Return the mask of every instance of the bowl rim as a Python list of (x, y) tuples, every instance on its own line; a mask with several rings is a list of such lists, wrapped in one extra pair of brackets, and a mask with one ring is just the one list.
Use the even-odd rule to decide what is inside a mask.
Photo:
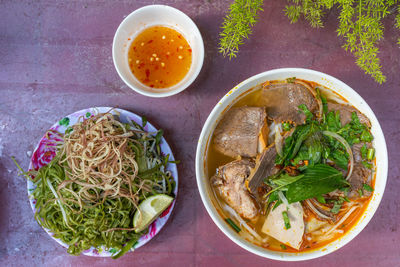
[[(202, 68), (204, 61), (204, 42), (200, 31), (197, 26), (191, 18), (179, 9), (166, 5), (155, 4), (157, 5), (147, 5), (137, 9), (132, 12), (122, 20), (116, 31), (113, 39), (112, 48), (112, 56), (114, 65), (117, 72), (119, 76), (124, 82), (128, 87), (140, 94), (150, 97), (159, 98), (171, 96), (179, 93), (188, 88), (195, 80), (198, 76)], [(153, 92), (141, 89), (135, 86), (126, 80), (120, 69), (120, 63), (116, 58), (116, 53), (117, 39), (123, 28), (128, 21), (133, 17), (134, 17), (141, 12), (148, 10), (151, 11), (159, 9), (168, 10), (173, 12), (187, 20), (187, 22), (198, 39), (197, 44), (199, 47), (198, 63), (194, 67), (194, 72), (190, 76), (187, 81), (175, 89), (161, 92)], [(183, 79), (190, 73), (188, 72)], [(182, 34), (186, 34), (182, 32)]]
[[(388, 172), (388, 159), (387, 148), (384, 135), (380, 125), (374, 113), (365, 100), (353, 89), (342, 81), (327, 74), (318, 71), (302, 68), (277, 68), (254, 75), (238, 84), (221, 98), (209, 114), (200, 134), (197, 146), (195, 164), (197, 185), (203, 203), (209, 215), (221, 231), (230, 239), (235, 243), (244, 249), (259, 256), (275, 260), (284, 261), (299, 261), (317, 258), (331, 253), (344, 246), (360, 233), (366, 226), (372, 218), (376, 211), (381, 201), (386, 184)], [(209, 144), (210, 138), (216, 126), (218, 119), (224, 111), (228, 109), (246, 92), (255, 86), (246, 87), (246, 85), (258, 79), (274, 75), (286, 75), (287, 78), (308, 75), (319, 77), (335, 85), (359, 100), (362, 100), (364, 108), (370, 113), (369, 120), (377, 122), (374, 126), (378, 136), (373, 136), (380, 139), (382, 152), (379, 161), (380, 176), (376, 175), (375, 180), (375, 189), (378, 181), (381, 186), (379, 192), (375, 190), (370, 200), (366, 209), (354, 225), (344, 236), (337, 239), (320, 248), (311, 251), (295, 253), (282, 252), (278, 252), (259, 247), (243, 239), (235, 232), (229, 228), (217, 211), (208, 195), (206, 183), (201, 182), (206, 178), (201, 165), (205, 165), (206, 154)], [(263, 82), (273, 79), (265, 78)], [(355, 102), (350, 102), (347, 96), (346, 100), (351, 104)], [(327, 87), (333, 91), (336, 92), (333, 88)], [(334, 246), (330, 246), (335, 243), (339, 243)]]

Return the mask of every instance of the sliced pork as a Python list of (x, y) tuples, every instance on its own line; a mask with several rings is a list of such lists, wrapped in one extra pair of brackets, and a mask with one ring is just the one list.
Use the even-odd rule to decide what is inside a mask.
[(233, 108), (228, 111), (215, 129), (214, 138), (214, 145), (217, 151), (218, 151), (225, 155), (235, 158), (239, 156), (246, 157), (255, 157), (258, 151), (262, 150), (265, 147), (268, 134), (268, 126), (266, 122), (266, 115), (265, 108), (259, 107), (249, 107), (245, 106), (243, 107)]
[(302, 84), (294, 83), (281, 83), (279, 84), (267, 84), (262, 90), (262, 102), (266, 107), (266, 111), (269, 117), (273, 119), (278, 123), (285, 121), (291, 121), (299, 125), (305, 122), (306, 117), (302, 111), (298, 108), (300, 104), (305, 104), (310, 111), (314, 113), (318, 110), (318, 103), (313, 92)]
[(372, 148), (371, 144), (366, 143), (358, 143), (359, 144), (354, 144), (352, 148), (354, 159), (354, 166), (352, 174), (348, 181), (349, 181), (350, 185), (350, 190), (351, 188), (349, 195), (350, 198), (356, 198), (360, 197), (358, 191), (363, 188), (363, 184), (368, 182), (371, 175), (372, 171), (366, 167), (362, 164), (361, 149), (364, 145), (365, 144), (366, 144), (367, 148)]
[(251, 193), (256, 196), (258, 195), (258, 190), (259, 186), (263, 183), (264, 179), (271, 175), (276, 173), (279, 170), (275, 166), (275, 158), (277, 153), (274, 145), (272, 145), (264, 149), (262, 153), (257, 156), (256, 161), (256, 166), (252, 171), (248, 179), (248, 188)]
[(245, 181), (248, 177), (250, 175), (251, 169), (255, 167), (254, 162), (246, 159), (242, 160), (237, 160), (229, 163), (218, 168), (216, 175), (212, 177), (212, 184), (216, 187), (219, 194), (227, 203), (231, 207), (243, 218), (251, 220), (257, 217), (258, 211), (256, 203), (248, 191), (245, 185)]

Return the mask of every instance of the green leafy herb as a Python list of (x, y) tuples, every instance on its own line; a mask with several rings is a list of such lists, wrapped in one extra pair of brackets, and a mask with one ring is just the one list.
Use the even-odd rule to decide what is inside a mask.
[(323, 204), (327, 204), (326, 203), (324, 196), (323, 198), (322, 195), (318, 195), (320, 196), (316, 196), (317, 201)]
[(280, 244), (280, 247), (284, 250), (288, 249), (287, 248), (287, 246), (283, 244)]
[(287, 83), (294, 83), (296, 79), (296, 77), (290, 77), (292, 78), (288, 78), (286, 79)]
[(340, 209), (342, 205), (342, 202), (340, 201), (336, 201), (335, 200), (334, 205), (330, 211), (331, 211), (331, 213), (335, 214), (339, 213)]
[(286, 197), (289, 203), (293, 203), (322, 195), (343, 187), (348, 186), (348, 182), (344, 179), (342, 173), (334, 168), (324, 164), (319, 164), (312, 167), (307, 168), (304, 172), (304, 177), (289, 185), (286, 193)]
[(372, 169), (373, 165), (372, 164), (367, 162), (368, 161), (362, 161), (362, 165), (369, 169)]
[[(385, 82), (386, 78), (381, 71), (380, 59), (378, 57), (379, 52), (378, 45), (379, 41), (383, 39), (383, 30), (384, 28), (383, 19), (396, 11), (397, 4), (397, 14), (395, 20), (395, 26), (400, 29), (400, 5), (397, 0), (377, 1), (322, 0), (287, 0), (293, 4), (286, 6), (285, 13), (293, 24), (303, 15), (309, 22), (312, 27), (323, 27), (322, 18), (330, 9), (337, 8), (339, 11), (339, 26), (337, 30), (338, 35), (344, 38), (345, 42), (342, 47), (346, 50), (351, 52), (356, 58), (356, 64), (379, 83)], [(400, 44), (400, 37), (397, 42)]]
[(371, 142), (373, 139), (373, 137), (370, 132), (366, 129), (364, 130), (363, 130), (362, 134), (361, 132), (360, 140), (366, 142)]
[(363, 195), (363, 191), (360, 189), (356, 190), (358, 191), (360, 197), (364, 196)]
[(243, 44), (245, 39), (249, 38), (249, 36), (252, 32), (251, 27), (258, 21), (258, 17), (257, 13), (262, 10), (263, 0), (235, 0), (233, 4), (231, 4), (228, 15), (224, 19), (224, 21), (221, 27), (223, 31), (220, 33), (219, 52), (225, 56), (229, 56), (230, 59), (237, 56), (239, 46)]
[(290, 229), (291, 227), (289, 217), (287, 211), (283, 211), (282, 214), (285, 226), (285, 229)]
[(303, 177), (303, 175), (295, 176), (291, 176), (285, 173), (284, 173), (277, 179), (272, 180), (272, 183), (276, 185), (278, 187), (276, 187), (267, 193), (266, 196), (267, 196), (273, 193), (278, 190), (282, 190), (285, 187), (295, 182)]
[(70, 119), (67, 117), (64, 118), (59, 121), (59, 125), (67, 127), (68, 126), (69, 126)]
[(361, 147), (360, 151), (362, 159), (367, 159), (367, 154), (368, 150), (366, 144), (365, 144)]
[(292, 125), (288, 122), (284, 122), (283, 124), (282, 122), (282, 127), (284, 131), (289, 131), (291, 129)]
[(239, 233), (241, 230), (230, 218), (226, 218), (225, 220), (235, 231)]
[(148, 122), (146, 117), (144, 116), (142, 116), (142, 127), (144, 128), (146, 126), (147, 122)]
[(310, 120), (314, 117), (313, 113), (309, 110), (305, 104), (302, 104), (297, 107), (302, 111), (303, 111), (306, 116), (306, 120), (310, 121), (308, 120)]
[(375, 191), (374, 190), (371, 186), (365, 183), (363, 185), (363, 189), (366, 191), (371, 192)]

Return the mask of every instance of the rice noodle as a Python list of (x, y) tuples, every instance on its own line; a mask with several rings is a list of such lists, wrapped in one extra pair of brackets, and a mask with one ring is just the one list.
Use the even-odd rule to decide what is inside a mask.
[(329, 235), (333, 231), (347, 219), (351, 214), (352, 212), (353, 214), (354, 210), (358, 208), (358, 206), (355, 206), (351, 207), (349, 211), (332, 227), (327, 233), (326, 231), (326, 235)]
[(254, 231), (236, 212), (236, 211), (229, 206), (227, 205), (223, 205), (223, 209), (225, 210), (235, 218), (239, 222), (241, 226), (245, 227), (245, 229), (259, 241), (263, 243), (266, 243), (268, 240), (268, 238), (263, 239), (263, 238)]
[(334, 132), (328, 131), (323, 131), (322, 133), (327, 136), (329, 136), (337, 140), (338, 141), (345, 147), (346, 151), (349, 155), (349, 169), (347, 175), (345, 179), (348, 180), (351, 176), (353, 171), (354, 163), (354, 159), (351, 147), (350, 146), (346, 140), (341, 136)]
[(305, 200), (306, 203), (311, 210), (318, 216), (323, 219), (330, 220), (332, 220), (332, 218), (326, 215), (325, 215), (322, 213), (316, 208), (315, 207), (309, 200), (308, 198), (307, 200)]
[[(142, 151), (146, 151), (147, 140), (141, 143), (130, 137), (138, 133), (145, 133), (144, 132), (132, 126), (129, 128), (134, 128), (136, 132), (129, 130), (110, 113), (104, 114), (98, 114), (92, 117), (72, 126), (72, 133), (64, 135), (64, 141), (60, 148), (61, 153), (61, 157), (60, 163), (66, 163), (68, 167), (65, 170), (68, 179), (59, 185), (57, 189), (58, 195), (62, 196), (59, 190), (65, 190), (71, 193), (72, 186), (75, 184), (82, 186), (80, 190), (68, 198), (59, 197), (62, 214), (65, 218), (61, 203), (69, 206), (67, 202), (77, 203), (80, 209), (73, 212), (82, 212), (82, 203), (90, 205), (97, 205), (102, 202), (107, 198), (127, 198), (136, 208), (139, 202), (139, 195), (145, 192), (152, 192), (156, 187), (158, 192), (166, 192), (166, 180), (160, 184), (148, 179), (141, 179), (138, 175), (139, 167), (136, 160), (138, 156), (135, 148), (139, 147)], [(155, 167), (155, 162), (150, 160), (146, 156), (145, 161), (148, 169)], [(55, 190), (49, 185), (50, 189)], [(53, 194), (57, 195), (54, 190)]]

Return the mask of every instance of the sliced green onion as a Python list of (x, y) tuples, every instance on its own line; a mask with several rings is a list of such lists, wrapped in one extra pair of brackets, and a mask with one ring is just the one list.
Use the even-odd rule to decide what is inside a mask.
[(369, 148), (371, 149), (368, 149), (367, 155), (367, 159), (369, 160), (373, 160), (375, 152), (374, 148)]
[(289, 131), (291, 128), (291, 124), (288, 122), (284, 122), (283, 124), (282, 122), (282, 127), (284, 131)]
[(363, 183), (363, 189), (370, 192), (373, 192), (374, 190), (371, 186), (365, 183), (364, 185)]
[(239, 233), (241, 230), (230, 218), (226, 218), (225, 220), (235, 231)]
[(362, 197), (363, 195), (363, 191), (360, 189), (358, 189), (359, 196)]
[(291, 227), (289, 217), (287, 211), (283, 211), (282, 214), (285, 226), (286, 229), (290, 229)]

